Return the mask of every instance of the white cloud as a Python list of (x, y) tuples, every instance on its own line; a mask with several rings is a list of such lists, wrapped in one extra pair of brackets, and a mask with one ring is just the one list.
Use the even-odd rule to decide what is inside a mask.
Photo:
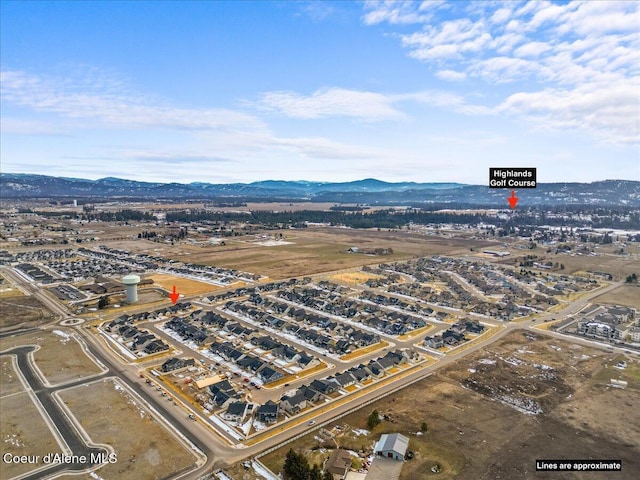
[(93, 75), (63, 78), (46, 76), (39, 76), (16, 70), (3, 70), (0, 74), (1, 95), (3, 101), (42, 112), (57, 114), (67, 118), (88, 119), (113, 127), (124, 128), (158, 127), (162, 128), (183, 129), (262, 128), (262, 124), (256, 117), (239, 112), (226, 109), (192, 109), (175, 107), (167, 103), (138, 94), (126, 92), (116, 84), (96, 80)]
[(512, 15), (512, 11), (508, 8), (501, 8), (497, 10), (496, 10), (491, 17), (491, 22), (494, 23), (499, 24), (504, 22), (509, 19)]
[[(1, 132), (13, 141), (17, 133), (39, 135), (62, 132), (74, 138), (65, 143), (67, 150), (58, 156), (74, 168), (76, 173), (93, 177), (105, 170), (104, 164), (119, 175), (131, 178), (169, 179), (178, 174), (195, 178), (205, 174), (210, 179), (218, 178), (218, 172), (234, 172), (235, 178), (245, 175), (271, 177), (268, 168), (288, 162), (286, 169), (300, 170), (301, 162), (316, 162), (333, 165), (338, 172), (342, 161), (366, 162), (370, 161), (389, 162), (395, 157), (383, 148), (360, 145), (312, 135), (288, 136), (278, 135), (256, 116), (234, 110), (215, 108), (187, 108), (173, 105), (166, 101), (135, 93), (110, 82), (95, 82), (86, 77), (66, 78), (34, 75), (21, 71), (9, 70), (1, 73), (3, 114)], [(290, 94), (266, 96), (273, 104), (269, 107), (294, 116), (327, 116), (341, 111), (348, 116), (369, 115), (373, 118), (403, 118), (403, 114), (391, 105), (398, 99), (375, 93), (332, 89), (307, 98)], [(17, 105), (24, 113), (30, 111), (50, 121), (13, 118), (15, 110), (8, 117), (4, 107)], [(105, 127), (118, 146), (93, 138), (92, 130), (104, 131)], [(3, 142), (3, 159), (7, 165), (16, 165), (15, 157)], [(76, 145), (82, 145), (83, 156), (70, 163), (69, 149), (76, 151)], [(22, 166), (12, 166), (13, 171), (24, 170), (36, 160), (29, 160)]]
[(428, 20), (432, 16), (430, 7), (437, 7), (439, 2), (424, 2), (420, 5), (415, 7), (408, 2), (392, 0), (369, 0), (365, 2), (365, 10), (368, 12), (363, 16), (363, 20), (366, 25), (374, 25), (386, 22), (392, 24), (408, 24), (419, 23)]
[(539, 69), (537, 63), (523, 59), (504, 56), (499, 56), (480, 61), (468, 69), (470, 74), (484, 79), (495, 84), (512, 82), (522, 78)]
[[(407, 18), (414, 18), (416, 25), (407, 27), (396, 33), (408, 55), (424, 63), (438, 78), (451, 81), (480, 79), (486, 83), (490, 97), (503, 96), (494, 112), (504, 111), (526, 119), (537, 125), (542, 118), (550, 128), (581, 128), (600, 139), (607, 138), (611, 143), (637, 141), (638, 110), (628, 105), (637, 106), (637, 87), (640, 82), (640, 2), (624, 1), (576, 1), (560, 4), (532, 0), (524, 4), (487, 2), (449, 3), (445, 15), (442, 9), (436, 9), (424, 18), (415, 18), (421, 12), (419, 3), (402, 2), (402, 13)], [(393, 24), (388, 15), (389, 5), (369, 4), (367, 10), (369, 16), (378, 18), (377, 23), (386, 22)], [(511, 84), (510, 88), (494, 87), (498, 84)], [(636, 97), (631, 96), (632, 85), (636, 85)], [(555, 106), (564, 105), (565, 111)], [(530, 107), (536, 105), (533, 114)]]
[[(349, 117), (368, 122), (387, 120), (402, 120), (408, 117), (395, 106), (400, 102), (410, 102), (440, 108), (448, 108), (461, 113), (473, 114), (488, 113), (488, 109), (482, 106), (468, 105), (462, 96), (446, 92), (432, 90), (397, 94), (386, 94), (337, 88), (330, 88), (316, 91), (307, 97), (294, 92), (272, 92), (264, 94), (258, 105), (263, 108), (280, 113), (293, 118), (314, 119), (333, 117)], [(450, 72), (443, 75), (452, 79), (456, 72)]]
[(292, 92), (271, 92), (264, 94), (260, 102), (260, 106), (295, 118), (314, 119), (332, 116), (341, 116), (357, 118), (367, 121), (373, 121), (404, 118), (403, 114), (392, 106), (392, 98), (378, 93), (337, 88), (330, 89), (318, 90), (309, 96), (305, 96)]
[(451, 81), (461, 81), (467, 78), (466, 73), (453, 70), (439, 70), (435, 75), (442, 80)]
[(547, 43), (543, 42), (537, 42), (533, 41), (520, 46), (514, 52), (515, 57), (538, 57), (543, 53), (547, 51), (552, 49), (553, 47)]
[(12, 118), (3, 117), (1, 120), (1, 130), (3, 134), (24, 135), (53, 136), (67, 136), (68, 134), (63, 127), (58, 123), (48, 122), (28, 119)]
[(640, 141), (640, 99), (638, 95), (640, 84), (637, 80), (629, 80), (613, 86), (586, 84), (574, 89), (548, 89), (531, 93), (517, 93), (510, 96), (496, 108), (497, 111), (525, 117), (532, 121), (537, 127), (545, 129), (583, 129), (592, 131), (605, 143), (634, 143)]

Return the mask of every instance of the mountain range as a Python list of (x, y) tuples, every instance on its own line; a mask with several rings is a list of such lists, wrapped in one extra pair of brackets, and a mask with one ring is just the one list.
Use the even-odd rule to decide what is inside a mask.
[[(172, 183), (145, 182), (109, 177), (95, 180), (27, 174), (1, 173), (0, 178), (0, 190), (2, 198), (87, 198), (172, 199), (258, 201), (302, 201), (371, 204), (388, 204), (417, 205), (421, 204), (492, 205), (504, 207), (510, 189), (491, 189), (484, 185), (469, 185), (457, 183), (446, 183), (386, 182), (372, 178), (344, 183), (269, 180), (250, 183), (216, 184), (197, 182), (186, 184)], [(640, 182), (627, 180), (606, 180), (589, 183), (554, 183), (538, 184), (537, 188), (517, 191), (521, 205), (564, 205), (569, 204), (636, 207), (640, 206)]]

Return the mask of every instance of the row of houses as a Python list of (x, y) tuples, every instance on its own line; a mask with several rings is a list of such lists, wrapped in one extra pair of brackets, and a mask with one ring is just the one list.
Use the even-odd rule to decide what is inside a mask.
[(231, 342), (220, 342), (216, 341), (211, 344), (209, 348), (211, 352), (218, 355), (225, 360), (231, 362), (244, 370), (253, 374), (257, 375), (260, 380), (266, 384), (271, 383), (284, 377), (284, 374), (270, 366), (268, 363), (253, 355), (246, 353), (239, 349)]
[(150, 320), (162, 315), (176, 315), (187, 312), (192, 306), (190, 302), (182, 302), (174, 305), (153, 311), (143, 312), (132, 314), (123, 314), (105, 325), (105, 330), (109, 332), (113, 331), (123, 325), (130, 325), (137, 322)]
[(241, 395), (236, 391), (228, 380), (221, 381), (210, 386), (209, 390), (213, 403), (220, 408), (226, 407), (226, 411), (221, 414), (222, 418), (233, 422), (242, 423), (254, 412), (258, 421), (268, 424), (275, 423), (280, 413), (285, 412), (290, 415), (294, 415), (328, 397), (339, 390), (371, 378), (378, 378), (384, 375), (385, 371), (408, 361), (415, 361), (417, 357), (414, 351), (388, 352), (384, 357), (371, 361), (366, 365), (362, 364), (328, 378), (314, 380), (308, 385), (303, 385), (294, 392), (283, 396), (278, 402), (269, 401), (255, 409), (250, 403), (240, 399)]
[(226, 410), (220, 415), (226, 420), (238, 423), (244, 422), (246, 418), (254, 414), (257, 420), (263, 423), (270, 424), (277, 422), (278, 416), (280, 412), (280, 408), (278, 403), (271, 401), (267, 401), (264, 405), (260, 405), (256, 409), (254, 404), (241, 399), (241, 395), (236, 391), (228, 380), (224, 380), (209, 386), (209, 392), (213, 403), (220, 408), (226, 407)]
[(449, 329), (438, 335), (426, 337), (425, 336), (424, 345), (431, 348), (439, 348), (447, 346), (456, 346), (467, 340), (465, 336), (466, 333), (472, 333), (477, 334), (483, 332), (485, 327), (477, 322), (467, 321), (452, 325)]
[(345, 371), (323, 379), (316, 379), (308, 385), (302, 385), (293, 395), (286, 395), (281, 398), (280, 404), (284, 411), (290, 414), (296, 414), (311, 404), (332, 393), (370, 379), (380, 378), (390, 369), (404, 363), (417, 360), (417, 354), (410, 350), (403, 351), (389, 352), (384, 356), (376, 360), (372, 360), (367, 364), (361, 364)]
[[(517, 316), (530, 314), (530, 308), (546, 308), (550, 305), (556, 305), (558, 301), (554, 296), (577, 290), (580, 279), (553, 277), (554, 288), (540, 286), (538, 294), (519, 286), (519, 282), (535, 284), (538, 279), (533, 280), (528, 276), (506, 268), (481, 263), (443, 257), (432, 258), (423, 258), (408, 262), (390, 264), (390, 270), (401, 272), (414, 278), (415, 282), (388, 286), (388, 291), (420, 299), (427, 302), (446, 307), (454, 308), (471, 307), (474, 312), (484, 314), (502, 320), (509, 320)], [(473, 295), (463, 287), (461, 278), (479, 290), (482, 295), (500, 298), (499, 303), (485, 301), (481, 298)], [(438, 281), (447, 283), (447, 288), (437, 292), (423, 284)]]
[[(285, 281), (279, 281), (266, 283), (248, 287), (242, 287), (217, 293), (208, 297), (207, 300), (212, 303), (217, 303), (232, 298), (236, 297), (249, 296), (261, 292), (270, 292), (282, 289), (288, 286), (295, 285), (299, 283), (298, 279), (293, 278)], [(302, 281), (305, 283), (311, 281), (311, 278), (306, 278)]]
[[(225, 309), (268, 327), (291, 334), (314, 346), (325, 349), (333, 353), (344, 354), (354, 349), (377, 343), (381, 340), (378, 335), (360, 330), (351, 325), (333, 321), (326, 317), (308, 312), (303, 309), (291, 307), (285, 312), (289, 315), (294, 315), (297, 320), (293, 321), (286, 321), (270, 313), (253, 306), (249, 303), (229, 301), (225, 305)], [(297, 322), (302, 322), (310, 324), (311, 328), (306, 328)]]
[(165, 327), (174, 331), (185, 341), (191, 341), (200, 346), (204, 345), (214, 340), (215, 337), (208, 329), (196, 326), (187, 320), (179, 317), (175, 317), (164, 324)]
[(153, 334), (145, 330), (141, 330), (134, 326), (127, 324), (123, 324), (116, 330), (121, 339), (122, 343), (134, 353), (139, 353), (152, 354), (170, 350), (169, 346)]

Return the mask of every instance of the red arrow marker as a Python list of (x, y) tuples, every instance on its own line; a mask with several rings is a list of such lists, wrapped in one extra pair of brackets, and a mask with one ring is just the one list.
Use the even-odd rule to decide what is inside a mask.
[(508, 201), (510, 205), (511, 209), (515, 209), (518, 201), (519, 200), (516, 196), (515, 198), (515, 190), (512, 190), (511, 195), (511, 197), (508, 197)]
[(179, 295), (176, 291), (176, 287), (174, 284), (173, 288), (173, 292), (169, 294), (169, 296), (173, 304), (177, 304), (176, 303), (179, 297)]

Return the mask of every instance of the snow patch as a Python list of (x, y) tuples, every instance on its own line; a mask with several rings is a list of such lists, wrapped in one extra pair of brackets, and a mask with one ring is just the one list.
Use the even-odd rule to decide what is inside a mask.
[(60, 340), (62, 344), (66, 344), (71, 338), (71, 335), (66, 332), (59, 330), (53, 330), (52, 333), (63, 338)]
[(259, 463), (255, 461), (252, 461), (252, 466), (256, 474), (261, 476), (267, 480), (281, 480)]

